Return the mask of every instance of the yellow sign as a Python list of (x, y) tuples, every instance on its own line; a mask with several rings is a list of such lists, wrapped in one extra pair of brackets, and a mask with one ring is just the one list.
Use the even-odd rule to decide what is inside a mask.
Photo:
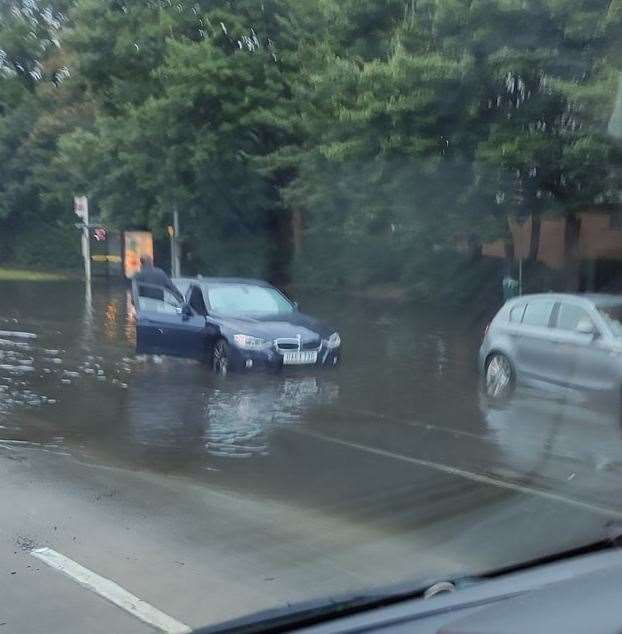
[(97, 262), (121, 262), (121, 256), (115, 255), (98, 254), (91, 256), (92, 261)]
[(140, 269), (140, 256), (147, 255), (153, 258), (153, 242), (152, 233), (147, 231), (126, 231), (124, 234), (124, 273), (127, 278), (133, 277)]

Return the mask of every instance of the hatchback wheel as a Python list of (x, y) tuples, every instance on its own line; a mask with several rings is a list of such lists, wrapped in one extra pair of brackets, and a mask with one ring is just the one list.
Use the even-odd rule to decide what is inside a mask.
[(485, 387), (486, 395), (492, 398), (498, 399), (506, 397), (511, 393), (514, 383), (514, 373), (512, 365), (507, 357), (500, 353), (494, 353), (489, 359), (486, 366), (485, 379)]
[(212, 365), (214, 372), (222, 376), (226, 376), (230, 369), (230, 360), (229, 347), (226, 341), (220, 339), (214, 347)]

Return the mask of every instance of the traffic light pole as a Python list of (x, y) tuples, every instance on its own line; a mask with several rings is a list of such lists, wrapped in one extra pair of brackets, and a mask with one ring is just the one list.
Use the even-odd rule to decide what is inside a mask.
[(84, 213), (81, 240), (82, 238), (82, 252), (84, 263), (84, 271), (86, 284), (90, 286), (91, 280), (91, 262), (90, 249), (89, 226), (89, 217), (88, 206)]
[(89, 287), (91, 280), (91, 262), (90, 251), (89, 222), (88, 199), (85, 195), (76, 196), (74, 198), (74, 212), (81, 220), (81, 224), (75, 225), (80, 228), (82, 233), (81, 238), (81, 248), (84, 264), (85, 281)]
[(173, 277), (179, 277), (181, 274), (181, 265), (180, 263), (181, 257), (179, 239), (179, 214), (176, 206), (173, 212), (173, 235), (171, 239), (171, 268)]

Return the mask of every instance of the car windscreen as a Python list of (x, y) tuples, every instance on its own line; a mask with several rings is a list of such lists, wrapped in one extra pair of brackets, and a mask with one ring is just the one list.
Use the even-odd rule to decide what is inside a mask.
[(224, 316), (284, 314), (291, 314), (294, 310), (293, 305), (279, 292), (274, 288), (248, 284), (219, 284), (207, 286), (208, 300), (211, 312)]
[(597, 309), (606, 322), (610, 330), (614, 336), (622, 338), (622, 305), (615, 305), (613, 306), (601, 306)]

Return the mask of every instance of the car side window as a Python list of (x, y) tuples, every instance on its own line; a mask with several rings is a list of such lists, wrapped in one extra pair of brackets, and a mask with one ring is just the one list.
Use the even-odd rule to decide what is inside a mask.
[(188, 303), (197, 314), (205, 316), (208, 313), (205, 303), (202, 291), (199, 287), (192, 285), (190, 289), (188, 297)]
[(510, 312), (509, 321), (513, 323), (521, 323), (522, 321), (525, 310), (525, 304), (521, 304), (512, 308)]
[(177, 298), (167, 289), (153, 285), (143, 284), (138, 284), (138, 309), (142, 311), (163, 313), (172, 314), (179, 314), (181, 311), (181, 305)]
[(554, 305), (554, 301), (542, 300), (530, 302), (526, 305), (523, 317), (522, 322), (525, 325), (544, 327), (548, 327)]
[(586, 310), (578, 306), (567, 303), (563, 303), (559, 305), (556, 327), (563, 330), (577, 331), (579, 324), (590, 324), (594, 329), (594, 325), (593, 321)]

